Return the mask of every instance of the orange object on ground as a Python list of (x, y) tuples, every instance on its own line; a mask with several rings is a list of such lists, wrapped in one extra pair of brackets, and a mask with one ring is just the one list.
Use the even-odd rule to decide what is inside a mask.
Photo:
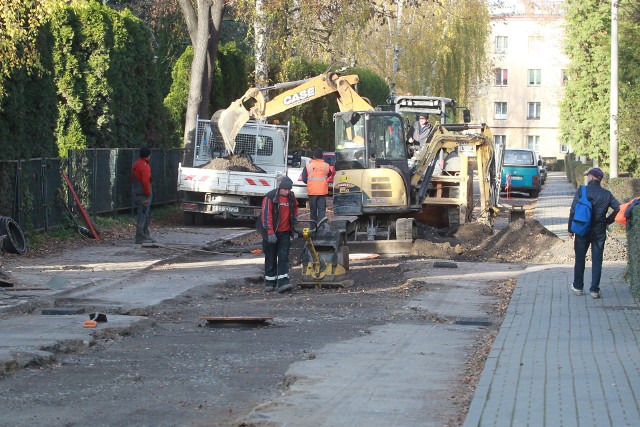
[(92, 222), (88, 216), (86, 211), (80, 201), (69, 179), (65, 173), (62, 173), (62, 175), (67, 184), (70, 191), (82, 215), (84, 221), (87, 225), (93, 236), (96, 240), (100, 240), (100, 238), (93, 226)]
[(262, 252), (262, 250), (260, 249), (255, 249), (249, 252), (252, 254), (261, 254)]
[(84, 322), (84, 328), (94, 328), (97, 326), (97, 322), (93, 320), (87, 320), (85, 321)]

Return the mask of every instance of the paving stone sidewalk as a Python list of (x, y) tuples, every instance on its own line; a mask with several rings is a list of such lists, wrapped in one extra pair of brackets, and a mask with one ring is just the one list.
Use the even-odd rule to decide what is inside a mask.
[[(502, 326), (492, 348), (471, 404), (464, 426), (640, 426), (640, 307), (631, 295), (623, 276), (626, 266), (625, 262), (604, 262), (602, 282), (602, 299), (594, 300), (589, 295), (577, 296), (569, 291), (573, 272), (573, 265), (530, 266), (518, 280)], [(561, 237), (565, 237), (568, 212), (574, 192), (562, 174), (550, 176), (539, 200), (535, 218)], [(591, 277), (587, 270), (585, 277)]]

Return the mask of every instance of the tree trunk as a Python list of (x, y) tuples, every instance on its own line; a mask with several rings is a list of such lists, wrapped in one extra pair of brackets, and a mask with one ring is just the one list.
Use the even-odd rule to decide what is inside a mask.
[(268, 82), (267, 45), (267, 30), (265, 13), (263, 0), (256, 0), (256, 8), (254, 24), (255, 48), (255, 83), (257, 87), (263, 87), (267, 86)]
[(203, 98), (203, 88), (204, 76), (206, 73), (206, 65), (209, 40), (209, 21), (211, 12), (210, 7), (211, 3), (210, 0), (197, 0), (198, 8), (198, 22), (197, 27), (196, 42), (194, 46), (194, 55), (191, 67), (191, 72), (189, 93), (185, 121), (185, 129), (183, 138), (184, 152), (183, 165), (188, 166), (193, 166), (193, 157), (195, 146), (195, 133), (197, 117)]

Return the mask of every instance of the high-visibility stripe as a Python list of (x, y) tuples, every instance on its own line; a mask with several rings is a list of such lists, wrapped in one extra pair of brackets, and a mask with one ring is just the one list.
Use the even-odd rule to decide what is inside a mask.
[(289, 275), (288, 274), (284, 274), (282, 275), (278, 275), (277, 277), (278, 281), (280, 279), (286, 278), (289, 278)]
[(265, 276), (265, 280), (268, 281), (273, 281), (277, 280), (277, 277), (275, 276)]
[(250, 178), (245, 178), (245, 179), (250, 185), (254, 185), (271, 186), (271, 185), (267, 180), (260, 178), (262, 179), (258, 179), (258, 182), (257, 182)]

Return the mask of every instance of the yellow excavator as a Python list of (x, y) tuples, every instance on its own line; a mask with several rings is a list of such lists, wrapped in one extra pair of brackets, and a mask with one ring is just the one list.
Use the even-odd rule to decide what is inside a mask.
[[(358, 82), (358, 76), (327, 73), (310, 79), (277, 85), (267, 89), (291, 88), (266, 102), (261, 90), (252, 88), (225, 110), (216, 113), (212, 119), (217, 125), (229, 152), (233, 152), (235, 136), (246, 120), (267, 118), (295, 106), (336, 92), (340, 112), (334, 115), (335, 133), (336, 174), (334, 178), (333, 217), (323, 229), (307, 235), (307, 249), (303, 258), (303, 280), (320, 283), (328, 277), (333, 281), (349, 271), (347, 241), (374, 240), (413, 240), (416, 236), (416, 220), (434, 220), (439, 225), (456, 226), (469, 220), (474, 206), (473, 179), (470, 157), (476, 157), (479, 185), (480, 220), (489, 223), (497, 212), (502, 152), (495, 149), (490, 129), (484, 124), (446, 124), (447, 109), (455, 109), (455, 101), (446, 98), (428, 97), (391, 97), (385, 111), (375, 108), (352, 87)], [(411, 159), (407, 148), (404, 113), (424, 113), (440, 116), (440, 123), (433, 128), (427, 142), (416, 150)], [(250, 109), (244, 108), (244, 102), (255, 101)]]

